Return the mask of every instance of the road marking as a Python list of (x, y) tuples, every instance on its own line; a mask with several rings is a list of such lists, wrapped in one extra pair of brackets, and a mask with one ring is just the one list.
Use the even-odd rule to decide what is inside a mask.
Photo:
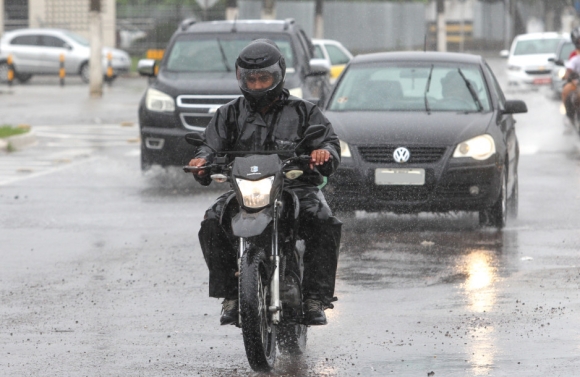
[(0, 186), (56, 172), (86, 161), (104, 148), (121, 147), (129, 147), (133, 148), (125, 155), (138, 156), (141, 151), (134, 146), (139, 145), (139, 127), (130, 127), (113, 124), (104, 125), (74, 125), (52, 126), (35, 126), (34, 129), (38, 139), (37, 145), (29, 147), (15, 153), (4, 154), (0, 156)]

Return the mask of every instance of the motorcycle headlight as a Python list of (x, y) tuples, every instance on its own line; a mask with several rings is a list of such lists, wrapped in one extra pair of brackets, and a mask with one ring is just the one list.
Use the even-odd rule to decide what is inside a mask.
[(458, 145), (455, 150), (453, 156), (454, 158), (469, 157), (478, 160), (484, 160), (490, 157), (496, 152), (495, 145), (493, 138), (489, 135), (485, 134), (486, 135), (481, 135), (463, 142)]
[(243, 199), (244, 206), (251, 208), (259, 208), (267, 206), (270, 201), (270, 195), (275, 176), (270, 177), (255, 181), (246, 180), (237, 178), (236, 181)]
[(297, 87), (289, 90), (290, 95), (292, 95), (299, 98), (303, 98), (303, 92), (301, 87)]
[(563, 79), (564, 76), (567, 70), (566, 68), (560, 68), (558, 72), (558, 75), (559, 79)]
[(147, 109), (151, 111), (162, 112), (171, 112), (175, 111), (175, 103), (172, 97), (160, 91), (154, 89), (148, 88), (146, 96), (146, 105)]
[(349, 147), (347, 143), (341, 140), (339, 140), (340, 142), (341, 153), (341, 157), (345, 157), (349, 158), (352, 157)]

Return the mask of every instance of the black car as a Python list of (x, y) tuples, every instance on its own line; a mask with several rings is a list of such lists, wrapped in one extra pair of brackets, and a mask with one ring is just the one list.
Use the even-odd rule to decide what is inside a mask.
[(490, 68), (482, 57), (468, 54), (425, 52), (395, 52), (363, 55), (356, 56), (347, 67), (325, 105), (324, 110), (341, 140), (342, 162), (338, 171), (330, 178), (326, 195), (334, 209), (345, 211), (360, 210), (405, 213), (461, 211), (478, 211), (481, 223), (502, 228), (505, 224), (508, 210), (517, 216), (518, 196), (518, 167), (519, 149), (512, 114), (527, 112), (526, 104), (521, 101), (507, 101)]
[(284, 20), (256, 20), (201, 22), (186, 20), (171, 38), (162, 60), (158, 66), (151, 60), (140, 60), (139, 70), (142, 75), (154, 77), (139, 106), (139, 119), (141, 135), (141, 170), (148, 170), (154, 163), (162, 166), (183, 165), (192, 154), (191, 147), (184, 142), (183, 134), (193, 131), (203, 131), (218, 108), (242, 95), (235, 76), (235, 63), (240, 51), (254, 39), (269, 38), (276, 43), (284, 55), (287, 67), (285, 85), (292, 95), (315, 101), (323, 99), (330, 89), (329, 78), (330, 66), (324, 59), (313, 59), (314, 47), (304, 32), (292, 19)]

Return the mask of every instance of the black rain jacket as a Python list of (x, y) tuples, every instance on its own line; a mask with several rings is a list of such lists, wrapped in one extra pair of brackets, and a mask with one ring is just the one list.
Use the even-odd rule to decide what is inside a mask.
[[(340, 144), (331, 124), (316, 105), (290, 95), (285, 88), (279, 100), (274, 103), (264, 115), (253, 110), (248, 101), (242, 96), (219, 108), (209, 123), (204, 134), (205, 143), (218, 152), (237, 151), (294, 150), (297, 144), (302, 140), (305, 130), (312, 125), (325, 125), (327, 130), (325, 134), (317, 139), (302, 144), (297, 154), (310, 154), (313, 150), (324, 149), (330, 152), (331, 158), (327, 163), (315, 167), (314, 170), (306, 169), (301, 177), (297, 181), (318, 185), (323, 182), (323, 176), (330, 176), (337, 168), (340, 162)], [(203, 145), (197, 151), (195, 158), (204, 158), (208, 163), (212, 163), (215, 156), (215, 152)], [(212, 182), (208, 175), (195, 178), (203, 185), (208, 185)]]

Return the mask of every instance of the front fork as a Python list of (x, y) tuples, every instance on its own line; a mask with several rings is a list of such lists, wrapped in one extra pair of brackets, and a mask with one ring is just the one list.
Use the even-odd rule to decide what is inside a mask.
[[(282, 309), (280, 299), (280, 276), (279, 267), (280, 261), (278, 233), (278, 224), (280, 203), (277, 199), (274, 204), (274, 210), (272, 234), (272, 242), (270, 259), (274, 266), (274, 271), (271, 278), (270, 287), (270, 301), (268, 309), (272, 314), (272, 320), (273, 324), (277, 324), (280, 322)], [(237, 263), (238, 265), (238, 271), (241, 271), (241, 260), (246, 248), (246, 242), (244, 238), (240, 237)], [(238, 276), (238, 306), (241, 302), (240, 297), (241, 288), (239, 285), (240, 280)], [(241, 326), (242, 321), (240, 305), (238, 309), (239, 315), (238, 322)]]

